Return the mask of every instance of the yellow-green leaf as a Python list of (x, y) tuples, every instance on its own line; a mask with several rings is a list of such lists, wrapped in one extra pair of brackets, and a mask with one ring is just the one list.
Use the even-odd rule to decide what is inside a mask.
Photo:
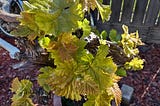
[(117, 106), (119, 106), (121, 102), (122, 96), (121, 90), (120, 89), (117, 83), (114, 83), (112, 87), (108, 89), (107, 88), (107, 92), (110, 94), (111, 92), (112, 96), (113, 94), (115, 99), (116, 105)]
[(126, 62), (125, 64), (125, 68), (128, 69), (139, 70), (143, 69), (144, 60), (143, 62), (143, 60), (136, 57), (137, 58), (133, 58), (130, 62)]
[(19, 88), (21, 85), (20, 80), (19, 82), (18, 78), (15, 78), (12, 83), (11, 88), (12, 92), (16, 92)]

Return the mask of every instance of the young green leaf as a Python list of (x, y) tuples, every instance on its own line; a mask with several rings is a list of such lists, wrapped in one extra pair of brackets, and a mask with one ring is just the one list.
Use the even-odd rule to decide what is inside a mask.
[(116, 30), (112, 29), (109, 34), (109, 37), (112, 42), (119, 42), (121, 39), (121, 35), (118, 34)]
[(11, 87), (12, 92), (16, 92), (15, 93), (12, 98), (12, 102), (13, 101), (11, 105), (12, 106), (34, 106), (33, 102), (32, 101), (29, 97), (31, 96), (32, 90), (32, 86), (33, 86), (31, 82), (28, 80), (23, 80), (19, 81), (18, 78), (15, 78), (12, 83), (12, 89)]
[(89, 24), (89, 22), (86, 18), (82, 21), (78, 21), (78, 27), (83, 30), (83, 34), (81, 39), (84, 39), (87, 35), (88, 37), (91, 31), (91, 28)]
[(113, 95), (109, 95), (106, 91), (103, 91), (101, 92), (97, 95), (92, 95), (87, 97), (88, 99), (84, 104), (83, 106), (111, 106), (111, 104), (110, 103), (113, 98)]
[(116, 70), (116, 75), (123, 77), (123, 76), (127, 76), (126, 71), (124, 68), (118, 68), (117, 72)]
[(38, 83), (41, 84), (39, 85), (43, 87), (45, 91), (50, 92), (51, 88), (50, 87), (47, 83), (47, 80), (50, 78), (54, 71), (54, 69), (50, 67), (44, 67), (40, 69), (41, 74), (39, 74), (38, 79)]
[(101, 39), (106, 40), (108, 36), (107, 32), (105, 30), (101, 32), (100, 37)]
[(20, 80), (19, 82), (18, 78), (15, 78), (13, 81), (11, 86), (12, 86), (11, 90), (13, 91), (11, 92), (16, 92), (19, 88), (21, 85)]
[(49, 37), (42, 37), (41, 39), (40, 37), (38, 42), (42, 48), (48, 48), (49, 45), (51, 40), (50, 39)]

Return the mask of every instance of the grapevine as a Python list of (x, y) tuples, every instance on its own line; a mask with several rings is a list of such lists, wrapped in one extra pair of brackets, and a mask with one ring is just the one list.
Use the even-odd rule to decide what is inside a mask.
[[(103, 22), (108, 20), (111, 13), (110, 6), (103, 4), (102, 0), (40, 0), (30, 0), (24, 2), (24, 10), (21, 14), (21, 18), (18, 19), (21, 23), (16, 30), (13, 31), (12, 34), (18, 37), (25, 37), (29, 40), (33, 42), (37, 39), (39, 44), (49, 55), (49, 59), (53, 60), (56, 67), (48, 66), (43, 67), (40, 69), (40, 73), (38, 77), (38, 82), (47, 92), (51, 91), (55, 93), (56, 95), (78, 101), (82, 99), (82, 96), (87, 96), (87, 100), (84, 104), (84, 106), (110, 106), (111, 100), (115, 99), (117, 106), (121, 103), (121, 91), (117, 83), (128, 69), (139, 70), (143, 68), (143, 60), (139, 59), (137, 46), (143, 44), (139, 37), (138, 32), (133, 33), (129, 33), (127, 26), (123, 25), (122, 27), (124, 31), (124, 34), (119, 34), (113, 29), (108, 35), (105, 31), (98, 33), (92, 28), (88, 19), (85, 18), (85, 13), (90, 13), (91, 9), (93, 12), (96, 8), (100, 15)], [(12, 88), (13, 89), (18, 82), (16, 78), (16, 84), (14, 80)], [(23, 101), (23, 98), (18, 100)], [(17, 90), (13, 90), (15, 92)]]

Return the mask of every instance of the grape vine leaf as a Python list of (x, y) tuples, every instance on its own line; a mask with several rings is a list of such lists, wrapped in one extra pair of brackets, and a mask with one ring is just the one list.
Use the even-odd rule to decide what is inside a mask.
[(26, 26), (20, 26), (22, 27), (18, 26), (17, 30), (12, 31), (11, 34), (15, 35), (16, 36), (24, 37), (33, 33), (33, 31)]
[(114, 63), (111, 57), (106, 57), (109, 53), (109, 49), (107, 45), (100, 45), (98, 49), (97, 53), (93, 62), (92, 65), (98, 69), (100, 69), (104, 70), (104, 72), (110, 73), (108, 74), (115, 73), (117, 69), (117, 67), (115, 63)]
[(15, 93), (12, 98), (12, 102), (13, 101), (11, 105), (12, 106), (34, 106), (34, 105), (31, 99), (29, 98), (32, 92), (32, 90), (31, 90), (33, 85), (32, 84), (29, 80), (23, 80), (19, 81), (18, 78), (15, 78), (13, 81), (11, 86), (12, 88), (11, 87), (12, 92), (16, 92)]
[(121, 103), (121, 99), (122, 95), (121, 91), (117, 83), (114, 83), (113, 86), (102, 91), (97, 95), (91, 95), (87, 96), (88, 100), (84, 103), (84, 106), (111, 106), (111, 104), (110, 104), (112, 99), (115, 98), (116, 106), (117, 106)]
[[(58, 48), (63, 46), (63, 49), (67, 50), (67, 46), (64, 45), (72, 43), (76, 46), (77, 44), (77, 49), (72, 53), (76, 53), (77, 57), (76, 58), (72, 57), (67, 59), (62, 60), (64, 61), (59, 61), (60, 57), (60, 53), (55, 53), (53, 57), (56, 61), (56, 68), (52, 73), (50, 77), (40, 77), (43, 79), (47, 78), (46, 83), (48, 84), (52, 91), (54, 91), (56, 95), (63, 96), (64, 96), (73, 100), (81, 100), (81, 96), (79, 95), (83, 95), (87, 94), (88, 96), (97, 94), (101, 91), (99, 90), (104, 90), (113, 86), (113, 84), (116, 80), (114, 76), (116, 76), (115, 73), (117, 69), (117, 67), (114, 63), (111, 57), (106, 57), (109, 53), (109, 49), (107, 45), (100, 45), (97, 52), (96, 56), (94, 56), (86, 50), (84, 48), (85, 44), (82, 42), (83, 48), (79, 47), (81, 43), (74, 43), (74, 41), (81, 41), (81, 40), (77, 38), (75, 40), (74, 37), (76, 37), (70, 34), (65, 34), (64, 33), (65, 37), (59, 36), (57, 41), (54, 45), (50, 52), (52, 54), (54, 50)], [(44, 73), (44, 74), (40, 76), (47, 75), (47, 70), (42, 72)], [(98, 99), (97, 99), (97, 105), (98, 103)], [(109, 101), (105, 101), (108, 102), (109, 104)], [(51, 43), (47, 44), (50, 45), (50, 44)]]
[[(25, 1), (24, 4), (25, 9), (22, 13), (21, 11), (21, 18), (19, 19), (21, 23), (21, 25), (26, 26), (26, 31), (31, 30), (32, 30), (32, 37), (33, 35), (35, 39), (37, 36), (42, 37), (47, 34), (51, 34), (55, 36), (57, 36), (62, 33), (66, 32), (70, 32), (78, 28), (78, 21), (82, 20), (83, 18), (83, 13), (81, 3), (80, 5), (78, 1), (74, 2), (68, 2), (65, 0), (56, 0), (52, 1), (48, 0), (41, 0), (40, 2), (38, 1), (30, 0), (29, 2)], [(27, 34), (23, 37), (28, 36), (30, 36)], [(21, 35), (20, 34), (16, 34), (19, 35)], [(18, 31), (16, 32), (18, 33)]]
[[(59, 53), (55, 55), (58, 56), (59, 54), (59, 57), (61, 60), (62, 61), (68, 60), (72, 58), (74, 58), (75, 55), (78, 48), (77, 44), (79, 40), (77, 37), (72, 35), (73, 34), (68, 33), (64, 33), (64, 34), (58, 37), (58, 41), (56, 42), (55, 43), (55, 47), (53, 49), (55, 53)], [(56, 57), (55, 60), (56, 62)]]
[(38, 31), (38, 26), (35, 24), (34, 19), (35, 19), (34, 16), (36, 14), (29, 12), (30, 13), (22, 12), (21, 11), (21, 15), (23, 19), (24, 20), (18, 19), (22, 22), (21, 23), (16, 29), (11, 32), (11, 34), (14, 34), (12, 35), (19, 37), (17, 36), (23, 37), (27, 37), (32, 41), (36, 38), (39, 32)]
[(47, 84), (47, 80), (50, 78), (54, 71), (54, 69), (53, 68), (48, 66), (49, 67), (45, 66), (47, 67), (42, 67), (40, 70), (41, 75), (40, 73), (38, 77), (38, 83), (41, 84), (39, 85), (43, 87), (45, 91), (49, 92), (51, 89), (49, 85)]
[(73, 100), (81, 100), (81, 96), (79, 95), (90, 94), (94, 94), (98, 91), (98, 87), (96, 83), (94, 81), (89, 75), (85, 75), (84, 73), (80, 73), (79, 71), (86, 70), (85, 67), (81, 66), (80, 64), (80, 66), (76, 63), (77, 62), (73, 60), (67, 61), (63, 61), (65, 62), (59, 63), (59, 64), (52, 75), (47, 81), (47, 82), (51, 88), (51, 90), (55, 92), (55, 94), (59, 95), (60, 96), (64, 96)]
[(35, 106), (35, 104), (33, 104), (31, 99), (29, 98), (21, 98), (14, 100), (14, 102), (10, 105), (13, 106)]
[(106, 45), (100, 45), (98, 49), (97, 53), (95, 57), (89, 65), (90, 66), (87, 72), (89, 72), (87, 73), (91, 75), (91, 76), (99, 86), (100, 89), (103, 90), (107, 88), (105, 87), (109, 87), (112, 86), (113, 82), (112, 74), (113, 76), (115, 72), (116, 72), (117, 68), (116, 64), (113, 61), (111, 57), (105, 57), (107, 56), (109, 51), (108, 50), (108, 46)]
[(81, 95), (85, 96), (86, 94), (89, 95), (97, 94), (99, 91), (98, 85), (96, 84), (94, 80), (91, 76), (86, 74), (87, 75), (83, 74), (82, 75), (82, 76), (80, 80), (81, 81), (78, 81), (75, 83), (79, 82), (79, 85), (75, 87), (77, 88), (75, 89), (78, 89), (79, 90)]
[(20, 85), (21, 87), (21, 84), (19, 80), (17, 79), (19, 78), (15, 78), (13, 81), (11, 86), (12, 86), (11, 90), (13, 91), (11, 92), (16, 92), (19, 88)]
[(27, 26), (29, 28), (31, 29), (29, 30), (32, 30), (36, 32), (38, 31), (38, 27), (36, 23), (35, 22), (35, 15), (37, 15), (33, 12), (30, 12), (25, 11), (21, 12), (21, 18), (19, 19), (21, 23), (20, 25)]
[(55, 40), (53, 41), (47, 37), (41, 38), (39, 41), (40, 45), (46, 49), (47, 49), (48, 53), (49, 51), (51, 55), (51, 59), (52, 57), (55, 61), (54, 60), (55, 64), (56, 66), (59, 62), (60, 61), (68, 60), (72, 58), (76, 59), (77, 58), (78, 58), (77, 54), (79, 53), (79, 56), (82, 50), (83, 52), (84, 47), (86, 44), (87, 43), (79, 39), (75, 36), (70, 33), (64, 33), (62, 34), (57, 38), (59, 40), (55, 41)]
[(119, 105), (121, 102), (122, 97), (121, 99), (122, 95), (122, 93), (117, 83), (114, 83), (113, 86), (108, 89), (107, 90), (107, 91), (109, 95), (113, 95), (115, 99), (116, 105), (116, 106), (120, 106)]
[(83, 106), (111, 106), (111, 104), (110, 103), (113, 98), (113, 95), (109, 95), (106, 91), (103, 91), (97, 95), (93, 95), (87, 96), (88, 100), (85, 102)]
[[(56, 66), (56, 68), (46, 67), (40, 69), (40, 73), (38, 77), (38, 81), (41, 86), (47, 91), (53, 91), (57, 95), (66, 97), (76, 101), (81, 100), (81, 96), (87, 95), (89, 99), (85, 104), (85, 106), (89, 106), (93, 105), (98, 106), (110, 106), (110, 102), (114, 97), (117, 105), (121, 102), (121, 93), (117, 83), (120, 78), (116, 75), (119, 70), (117, 72), (117, 66), (114, 62), (111, 56), (108, 56), (110, 51), (109, 45), (106, 45), (106, 40), (101, 40), (100, 46), (98, 46), (96, 54), (94, 55), (90, 53), (85, 49), (86, 43), (84, 43), (83, 38), (89, 35), (91, 31), (91, 28), (87, 19), (84, 19), (84, 11), (87, 11), (98, 9), (101, 16), (103, 22), (108, 20), (111, 13), (110, 6), (101, 4), (103, 0), (40, 0), (28, 0), (30, 2), (24, 1), (24, 9), (26, 10), (21, 13), (21, 19), (20, 17), (21, 26), (17, 30), (13, 32), (17, 35), (23, 37), (28, 37), (28, 39), (33, 40), (37, 37), (39, 37), (39, 44), (50, 53), (50, 57), (54, 59), (54, 63)], [(128, 27), (123, 25), (124, 34), (121, 34), (122, 38), (119, 37), (115, 31), (111, 31), (109, 37), (111, 41), (117, 42), (121, 40), (120, 45), (123, 49), (125, 54), (129, 57), (135, 57), (138, 53), (137, 45), (141, 45), (141, 41), (137, 32), (129, 34)], [(34, 105), (29, 97), (31, 95), (32, 91), (31, 92), (32, 83), (25, 80), (19, 81), (18, 79), (14, 79), (12, 86), (12, 91), (16, 93), (12, 98), (13, 102), (12, 106), (20, 106), (19, 104), (31, 106)], [(138, 69), (143, 68), (142, 64), (143, 64), (142, 60), (135, 58), (129, 62), (126, 62), (125, 67), (127, 69)], [(71, 33), (78, 29), (83, 29), (83, 36), (79, 39)], [(100, 37), (106, 39), (107, 34), (104, 32)], [(55, 39), (51, 38), (54, 37)], [(119, 71), (122, 72), (122, 70)]]
[(89, 22), (86, 18), (82, 21), (78, 21), (78, 27), (83, 30), (83, 34), (81, 38), (82, 39), (83, 39), (89, 35), (91, 31), (91, 28), (89, 24)]

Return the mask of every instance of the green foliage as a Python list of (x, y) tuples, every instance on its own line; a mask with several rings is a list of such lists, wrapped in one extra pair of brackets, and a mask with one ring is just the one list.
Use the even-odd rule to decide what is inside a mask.
[[(143, 61), (137, 58), (138, 52), (137, 46), (143, 44), (139, 38), (138, 32), (129, 34), (127, 26), (123, 25), (124, 34), (119, 35), (115, 30), (111, 30), (108, 37), (107, 32), (103, 31), (99, 36), (98, 40), (98, 47), (95, 41), (89, 43), (84, 40), (85, 37), (89, 37), (90, 34), (93, 33), (90, 25), (88, 20), (84, 18), (85, 12), (90, 12), (90, 9), (94, 10), (97, 8), (101, 16), (103, 22), (108, 20), (111, 13), (110, 6), (102, 4), (102, 0), (40, 0), (29, 0), (29, 2), (25, 1), (24, 4), (24, 10), (21, 14), (22, 17), (20, 19), (21, 25), (16, 30), (12, 32), (15, 35), (23, 37), (28, 37), (28, 39), (32, 41), (37, 38), (39, 43), (42, 48), (46, 50), (49, 54), (49, 58), (54, 59), (54, 68), (49, 66), (43, 67), (40, 69), (40, 73), (38, 77), (38, 82), (47, 92), (52, 91), (57, 95), (77, 101), (82, 99), (81, 96), (87, 95), (88, 100), (83, 106), (110, 106), (111, 100), (115, 99), (116, 105), (120, 104), (121, 100), (121, 92), (119, 88), (117, 83), (120, 79), (119, 75), (120, 76), (125, 76), (126, 74), (125, 69), (135, 69), (135, 70), (143, 68)], [(17, 93), (12, 98), (13, 102), (13, 106), (16, 104), (22, 104), (24, 106), (32, 106), (33, 104), (29, 98), (31, 91), (32, 84), (27, 80), (22, 80), (21, 83), (18, 79), (14, 79), (12, 86), (12, 91)], [(91, 43), (91, 47), (95, 47), (96, 53), (94, 54), (90, 53), (88, 49), (84, 49)], [(83, 33), (78, 39), (74, 33), (72, 33), (79, 29), (81, 29)], [(29, 104), (23, 104), (27, 102)], [(110, 41), (107, 40), (109, 37)], [(24, 84), (28, 84), (27, 86)], [(135, 58), (132, 60), (130, 59)], [(22, 105), (15, 105), (20, 106)]]
[(99, 85), (99, 87), (102, 91), (103, 90), (107, 87), (108, 87), (112, 86), (113, 82), (112, 76), (116, 71), (117, 67), (112, 60), (112, 58), (110, 57), (106, 57), (108, 53), (108, 49), (107, 45), (101, 45), (99, 48), (97, 53), (94, 59), (90, 65), (89, 71), (91, 75)]
[(69, 60), (71, 61), (66, 61), (62, 63), (56, 68), (54, 73), (51, 79), (49, 80), (48, 81), (49, 86), (50, 85), (52, 89), (55, 93), (56, 94), (62, 96), (66, 96), (64, 97), (69, 98), (73, 100), (81, 100), (81, 96), (79, 95), (89, 94), (93, 94), (97, 92), (98, 88), (97, 84), (94, 82), (93, 77), (92, 79), (89, 75), (82, 73), (78, 72), (86, 69), (82, 66), (78, 66), (78, 64), (73, 60)]
[(41, 74), (39, 74), (38, 79), (38, 84), (39, 82), (40, 86), (43, 86), (44, 90), (48, 92), (52, 89), (50, 87), (47, 83), (48, 78), (50, 78), (54, 70), (54, 69), (48, 66), (49, 67), (44, 67), (40, 69)]
[(53, 40), (48, 38), (49, 37), (45, 37), (39, 40), (40, 45), (43, 47), (45, 47), (45, 50), (46, 48), (48, 52), (51, 52), (51, 58), (55, 59), (55, 65), (58, 65), (59, 60), (60, 61), (62, 62), (66, 60), (71, 60), (69, 59), (76, 58), (74, 59), (78, 58), (77, 56), (81, 50), (83, 50), (86, 43), (86, 42), (83, 41), (79, 39), (75, 36), (74, 36), (70, 33), (63, 33), (62, 35), (58, 36), (57, 40)]
[(110, 102), (113, 98), (113, 96), (108, 94), (108, 93), (104, 91), (105, 92), (99, 93), (101, 94), (94, 96), (96, 95), (92, 96), (88, 96), (88, 100), (86, 103), (85, 102), (83, 106), (111, 106)]
[(116, 30), (112, 29), (109, 34), (109, 37), (112, 42), (119, 42), (121, 39), (121, 35), (118, 34)]
[(103, 22), (106, 21), (108, 21), (109, 17), (111, 13), (110, 6), (108, 5), (104, 5), (102, 4), (102, 0), (80, 0), (81, 3), (83, 7), (84, 12), (85, 11), (90, 11), (90, 9), (95, 10), (97, 8), (101, 16)]
[[(21, 14), (22, 18), (20, 18), (21, 25), (26, 26), (30, 29), (24, 29), (27, 30), (32, 30), (32, 33), (36, 34), (31, 36), (39, 36), (39, 37), (43, 36), (47, 34), (53, 34), (54, 36), (58, 36), (60, 33), (73, 31), (74, 30), (77, 28), (78, 28), (78, 21), (81, 21), (83, 16), (82, 7), (79, 3), (78, 1), (74, 2), (68, 2), (65, 0), (55, 0), (51, 2), (50, 0), (40, 0), (42, 1), (34, 0), (29, 0), (29, 2), (25, 1), (24, 3), (25, 11), (24, 10)], [(29, 33), (26, 33), (22, 35), (27, 36), (31, 35)], [(17, 36), (21, 34), (13, 33)]]
[(78, 21), (78, 27), (83, 30), (83, 34), (81, 38), (83, 39), (83, 38), (88, 36), (90, 34), (91, 30), (91, 26), (89, 25), (89, 21), (86, 19), (82, 20), (84, 21)]
[(30, 35), (34, 32), (26, 26), (21, 26), (20, 28), (20, 25), (16, 31), (15, 30), (11, 32), (11, 34), (16, 35), (21, 37), (25, 37), (26, 35)]
[(124, 31), (124, 34), (121, 35), (122, 37), (121, 43), (123, 48), (124, 53), (128, 56), (126, 57), (130, 57), (135, 56), (139, 53), (139, 51), (137, 47), (138, 45), (142, 45), (143, 44), (140, 39), (138, 33), (138, 31), (137, 31), (134, 33), (129, 34), (128, 27), (124, 25), (122, 27)]
[(108, 36), (107, 32), (105, 30), (101, 32), (100, 37), (101, 39), (106, 40)]
[(85, 104), (84, 102), (84, 106), (111, 106), (111, 104), (110, 104), (112, 99), (115, 98), (116, 106), (118, 106), (118, 105), (121, 101), (121, 96), (122, 96), (120, 88), (119, 88), (117, 83), (114, 83), (112, 87), (105, 90), (101, 92), (97, 95), (94, 95), (88, 96), (88, 100)]
[[(47, 85), (43, 85), (44, 83), (49, 85), (52, 91), (56, 92), (54, 93), (60, 96), (64, 96), (73, 100), (81, 100), (81, 96), (79, 95), (93, 95), (97, 94), (101, 91), (105, 91), (108, 88), (112, 87), (113, 84), (115, 80), (113, 76), (117, 76), (115, 74), (117, 67), (114, 63), (111, 57), (106, 57), (108, 54), (108, 46), (106, 45), (100, 45), (96, 56), (95, 57), (84, 49), (83, 51), (78, 51), (77, 49), (78, 54), (81, 54), (77, 57), (82, 57), (78, 59), (71, 57), (68, 59), (64, 59), (63, 61), (59, 58), (61, 54), (60, 53), (54, 54), (55, 59), (59, 59), (61, 60), (56, 60), (55, 65), (56, 63), (56, 68), (54, 69), (42, 68), (41, 71), (43, 70), (43, 74), (38, 75), (41, 77), (39, 81), (44, 88)], [(53, 70), (51, 74), (50, 72), (46, 70)], [(46, 80), (42, 78), (47, 78), (47, 80)], [(62, 49), (66, 49), (68, 48), (64, 48)]]
[[(21, 25), (25, 27), (25, 30), (23, 27), (24, 32), (19, 31), (20, 30), (23, 28), (18, 28), (17, 31), (14, 31), (13, 34), (17, 36), (28, 36), (31, 38), (30, 36), (34, 36), (32, 37), (35, 38), (38, 36), (40, 37), (45, 35), (48, 34), (52, 34), (55, 36), (57, 36), (62, 33), (67, 32), (73, 31), (79, 27), (78, 23), (83, 20), (84, 15), (84, 11), (83, 13), (84, 8), (87, 8), (87, 10), (92, 9), (98, 8), (99, 11), (101, 15), (103, 21), (106, 20), (108, 20), (108, 18), (111, 12), (110, 7), (102, 4), (102, 3), (96, 0), (90, 0), (86, 2), (85, 0), (80, 1), (78, 0), (56, 0), (52, 1), (48, 0), (40, 0), (42, 1), (34, 0), (29, 0), (29, 2), (25, 1), (24, 4), (24, 9), (26, 10), (21, 13), (22, 18), (19, 19), (21, 23)], [(86, 23), (86, 20), (83, 21)], [(84, 30), (87, 30), (85, 27)], [(23, 33), (25, 32), (29, 32), (27, 33)], [(83, 5), (83, 9), (82, 7)]]
[(39, 38), (39, 43), (42, 48), (47, 48), (50, 42), (50, 38), (48, 37), (41, 37), (43, 38)]
[(143, 68), (144, 61), (143, 60), (136, 57), (137, 58), (133, 58), (130, 62), (126, 62), (125, 65), (126, 70), (127, 69), (138, 70), (144, 69)]
[(122, 67), (118, 68), (118, 70), (116, 71), (116, 75), (123, 77), (123, 76), (127, 76), (126, 70), (123, 68)]
[(12, 98), (12, 102), (13, 101), (11, 105), (12, 106), (34, 106), (34, 105), (31, 99), (30, 98), (32, 91), (32, 83), (28, 80), (23, 80), (19, 81), (18, 78), (15, 78), (12, 83), (12, 89), (11, 87), (12, 92), (16, 92), (15, 93)]
[(102, 3), (97, 3), (97, 8), (100, 13), (103, 23), (104, 21), (108, 21), (109, 19), (109, 17), (111, 13), (110, 6), (101, 4)]

